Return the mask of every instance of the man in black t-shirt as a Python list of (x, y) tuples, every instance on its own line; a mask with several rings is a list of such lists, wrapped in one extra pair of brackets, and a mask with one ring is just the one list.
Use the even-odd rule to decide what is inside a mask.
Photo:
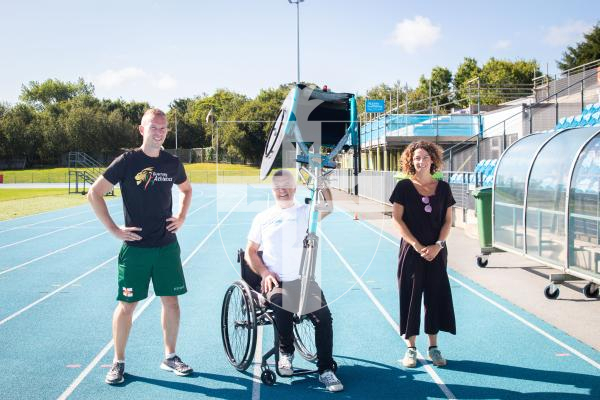
[[(140, 148), (127, 152), (116, 158), (90, 188), (88, 199), (97, 216), (110, 232), (123, 241), (118, 260), (118, 304), (113, 315), (114, 361), (105, 379), (107, 384), (118, 384), (124, 382), (125, 349), (132, 322), (133, 313), (138, 302), (147, 297), (149, 284), (152, 279), (155, 295), (160, 297), (162, 305), (162, 322), (165, 358), (159, 367), (179, 375), (189, 375), (193, 370), (178, 357), (175, 352), (180, 316), (178, 296), (187, 292), (183, 273), (179, 247), (175, 233), (184, 223), (191, 201), (192, 189), (182, 164), (178, 158), (160, 149), (169, 130), (166, 115), (160, 109), (149, 109), (144, 113), (139, 130), (144, 140)], [(118, 226), (110, 216), (103, 196), (113, 188), (118, 182), (120, 186), (124, 206), (125, 226)], [(177, 184), (181, 194), (178, 214), (172, 215), (172, 185)]]

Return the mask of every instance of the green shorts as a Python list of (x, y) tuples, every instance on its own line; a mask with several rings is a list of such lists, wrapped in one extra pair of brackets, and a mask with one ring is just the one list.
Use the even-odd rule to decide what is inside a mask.
[(180, 255), (181, 251), (178, 242), (176, 241), (163, 247), (147, 248), (130, 246), (123, 244), (118, 257), (118, 293), (117, 300), (127, 302), (135, 302), (147, 298), (150, 280), (152, 280), (155, 296), (177, 296), (187, 292)]

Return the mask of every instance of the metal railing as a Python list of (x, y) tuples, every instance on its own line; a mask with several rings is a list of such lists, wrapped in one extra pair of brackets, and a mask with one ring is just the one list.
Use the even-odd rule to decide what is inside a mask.
[[(95, 181), (104, 171), (104, 167), (97, 161), (85, 153), (81, 152), (69, 152), (68, 157), (68, 193), (86, 193), (86, 185), (91, 186)], [(107, 193), (109, 195), (114, 195), (114, 189)]]
[[(592, 87), (597, 87), (597, 71), (589, 71), (577, 81), (571, 83), (557, 92), (531, 104), (523, 104), (520, 110), (501, 121), (483, 130), (480, 135), (475, 135), (446, 149), (442, 155), (450, 170), (471, 170), (482, 159), (481, 154), (482, 143), (491, 141), (495, 139), (499, 144), (500, 155), (517, 137), (536, 132), (554, 128), (560, 118), (581, 113), (586, 105), (599, 101), (597, 92), (586, 90)], [(521, 129), (521, 133), (508, 131), (506, 127), (509, 122), (517, 122)], [(464, 159), (469, 158), (469, 162), (459, 161), (458, 168), (454, 158), (465, 151), (472, 151), (467, 157), (460, 157)], [(499, 154), (489, 154), (482, 158), (498, 158)], [(578, 88), (577, 93), (566, 96), (574, 88)], [(566, 95), (561, 99), (568, 99), (565, 101), (560, 100), (564, 93)], [(486, 137), (486, 133), (495, 135)]]
[(546, 96), (552, 95), (557, 91), (563, 89), (571, 84), (571, 82), (580, 80), (584, 73), (592, 69), (598, 70), (600, 66), (600, 59), (598, 59), (561, 72), (559, 75), (550, 76), (547, 74), (537, 77), (533, 79), (533, 88), (536, 93), (547, 90)]

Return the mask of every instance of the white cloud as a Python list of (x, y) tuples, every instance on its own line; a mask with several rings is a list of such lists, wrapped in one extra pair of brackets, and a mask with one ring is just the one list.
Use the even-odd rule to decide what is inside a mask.
[(568, 20), (565, 24), (551, 27), (547, 29), (544, 37), (544, 41), (549, 44), (555, 46), (573, 45), (582, 39), (584, 33), (588, 32), (592, 29), (592, 25), (580, 20)]
[(157, 80), (152, 84), (156, 87), (163, 90), (167, 90), (175, 88), (177, 85), (177, 81), (171, 76), (167, 74), (161, 74), (158, 80)]
[(510, 47), (511, 45), (511, 41), (509, 40), (498, 40), (494, 46), (497, 49), (506, 49)]
[(413, 19), (405, 19), (398, 23), (396, 26), (391, 39), (393, 43), (399, 45), (406, 53), (413, 53), (418, 49), (430, 47), (440, 38), (441, 27), (433, 24), (427, 17), (417, 16)]
[(119, 88), (132, 83), (138, 83), (151, 86), (161, 90), (169, 90), (174, 88), (177, 86), (177, 82), (171, 75), (162, 73), (158, 75), (151, 74), (142, 69), (135, 67), (128, 67), (117, 70), (109, 69), (92, 78), (93, 83), (100, 88), (112, 89), (113, 88)]

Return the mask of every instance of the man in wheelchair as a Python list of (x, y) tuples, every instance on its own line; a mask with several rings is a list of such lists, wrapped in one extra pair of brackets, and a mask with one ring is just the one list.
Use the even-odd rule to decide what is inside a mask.
[[(277, 170), (273, 176), (273, 193), (276, 203), (273, 207), (261, 212), (254, 219), (248, 237), (245, 259), (252, 269), (262, 278), (261, 289), (272, 306), (279, 342), (279, 356), (278, 369), (282, 376), (293, 376), (294, 341), (293, 326), (294, 313), (299, 313), (300, 293), (300, 269), (303, 250), (303, 242), (307, 232), (310, 206), (295, 203), (296, 182), (292, 173), (286, 170)], [(311, 281), (307, 293), (304, 310), (311, 311), (309, 316), (315, 326), (315, 341), (317, 352), (317, 364), (320, 380), (329, 391), (335, 392), (343, 390), (343, 385), (334, 373), (335, 363), (332, 356), (333, 336), (331, 314), (321, 290), (316, 282)], [(320, 212), (320, 220), (332, 211), (332, 198), (329, 189), (323, 189), (323, 195), (328, 207)], [(262, 250), (262, 258), (258, 253)]]

